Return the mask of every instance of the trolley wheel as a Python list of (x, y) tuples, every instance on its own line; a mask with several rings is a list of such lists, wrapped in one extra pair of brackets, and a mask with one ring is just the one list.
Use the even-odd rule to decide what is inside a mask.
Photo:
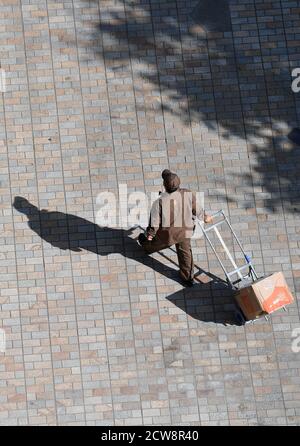
[(245, 325), (246, 324), (246, 320), (241, 310), (237, 309), (235, 312), (235, 318), (239, 326)]

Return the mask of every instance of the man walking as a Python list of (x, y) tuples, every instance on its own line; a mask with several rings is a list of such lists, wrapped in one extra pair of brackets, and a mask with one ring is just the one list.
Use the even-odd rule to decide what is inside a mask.
[(177, 174), (173, 173), (166, 168), (162, 173), (162, 175), (165, 192), (160, 194), (160, 197), (153, 203), (150, 215), (149, 224), (146, 230), (146, 234), (140, 234), (138, 239), (140, 244), (148, 254), (162, 250), (175, 244), (180, 269), (179, 274), (181, 279), (186, 286), (192, 286), (194, 281), (194, 270), (193, 257), (191, 247), (191, 238), (193, 234), (194, 222), (194, 218), (204, 219), (205, 224), (212, 222), (212, 218), (199, 208), (195, 194), (187, 189), (180, 188), (180, 179)]

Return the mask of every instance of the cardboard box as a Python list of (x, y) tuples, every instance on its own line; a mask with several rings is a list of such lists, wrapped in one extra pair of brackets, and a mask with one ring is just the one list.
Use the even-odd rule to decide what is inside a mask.
[(266, 277), (258, 280), (252, 284), (237, 291), (235, 298), (239, 307), (240, 307), (246, 318), (249, 320), (255, 319), (265, 314), (269, 314), (293, 302), (293, 297), (288, 287), (282, 272), (278, 272)]

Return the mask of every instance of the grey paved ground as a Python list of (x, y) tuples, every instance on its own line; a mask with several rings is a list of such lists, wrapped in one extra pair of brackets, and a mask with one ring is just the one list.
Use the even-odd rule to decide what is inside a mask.
[[(223, 325), (233, 312), (229, 293), (204, 274), (197, 277), (203, 282), (187, 293), (175, 279), (174, 252), (165, 250), (166, 259), (158, 254), (146, 260), (124, 230), (102, 230), (94, 225), (98, 208), (96, 197), (102, 190), (118, 191), (118, 183), (127, 183), (129, 191), (158, 191), (161, 186), (160, 171), (167, 166), (181, 174), (183, 185), (206, 192), (206, 208), (213, 211), (223, 207), (253, 258), (259, 274), (283, 270), (293, 292), (299, 296), (300, 276), (299, 241), (299, 148), (286, 137), (299, 124), (300, 94), (291, 93), (291, 70), (300, 65), (300, 1), (231, 0), (220, 2), (220, 11), (209, 2), (174, 0), (0, 0), (1, 66), (6, 71), (7, 91), (0, 97), (1, 279), (1, 325), (7, 336), (7, 352), (0, 354), (0, 424), (71, 424), (128, 425), (132, 424), (213, 425), (300, 424), (300, 353), (292, 353), (292, 330), (300, 327), (298, 302), (289, 307), (288, 313), (276, 312), (269, 323), (263, 320), (249, 326)], [(194, 242), (196, 264), (220, 277), (221, 270), (202, 239)], [(11, 205), (17, 195), (32, 203), (28, 217)]]

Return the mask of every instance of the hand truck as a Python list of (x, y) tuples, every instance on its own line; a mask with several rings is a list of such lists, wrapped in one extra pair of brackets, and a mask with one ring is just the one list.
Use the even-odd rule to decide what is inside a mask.
[[(258, 277), (250, 257), (244, 250), (238, 237), (237, 236), (223, 210), (221, 210), (212, 215), (213, 221), (214, 221), (220, 217), (221, 219), (206, 227), (204, 222), (197, 220), (204, 236), (210, 246), (216, 257), (225, 275), (227, 284), (232, 289), (233, 293), (241, 287), (248, 285), (258, 279)], [(220, 226), (225, 224), (227, 225), (231, 233), (243, 255), (242, 258), (244, 261), (242, 265), (238, 266), (234, 258), (231, 254), (222, 237), (219, 230)], [(213, 231), (221, 244), (228, 258), (234, 269), (230, 271), (227, 270), (211, 239), (210, 235)], [(244, 324), (251, 321), (247, 321), (240, 308), (236, 304), (236, 317), (239, 323)], [(233, 277), (237, 277), (236, 281)]]

